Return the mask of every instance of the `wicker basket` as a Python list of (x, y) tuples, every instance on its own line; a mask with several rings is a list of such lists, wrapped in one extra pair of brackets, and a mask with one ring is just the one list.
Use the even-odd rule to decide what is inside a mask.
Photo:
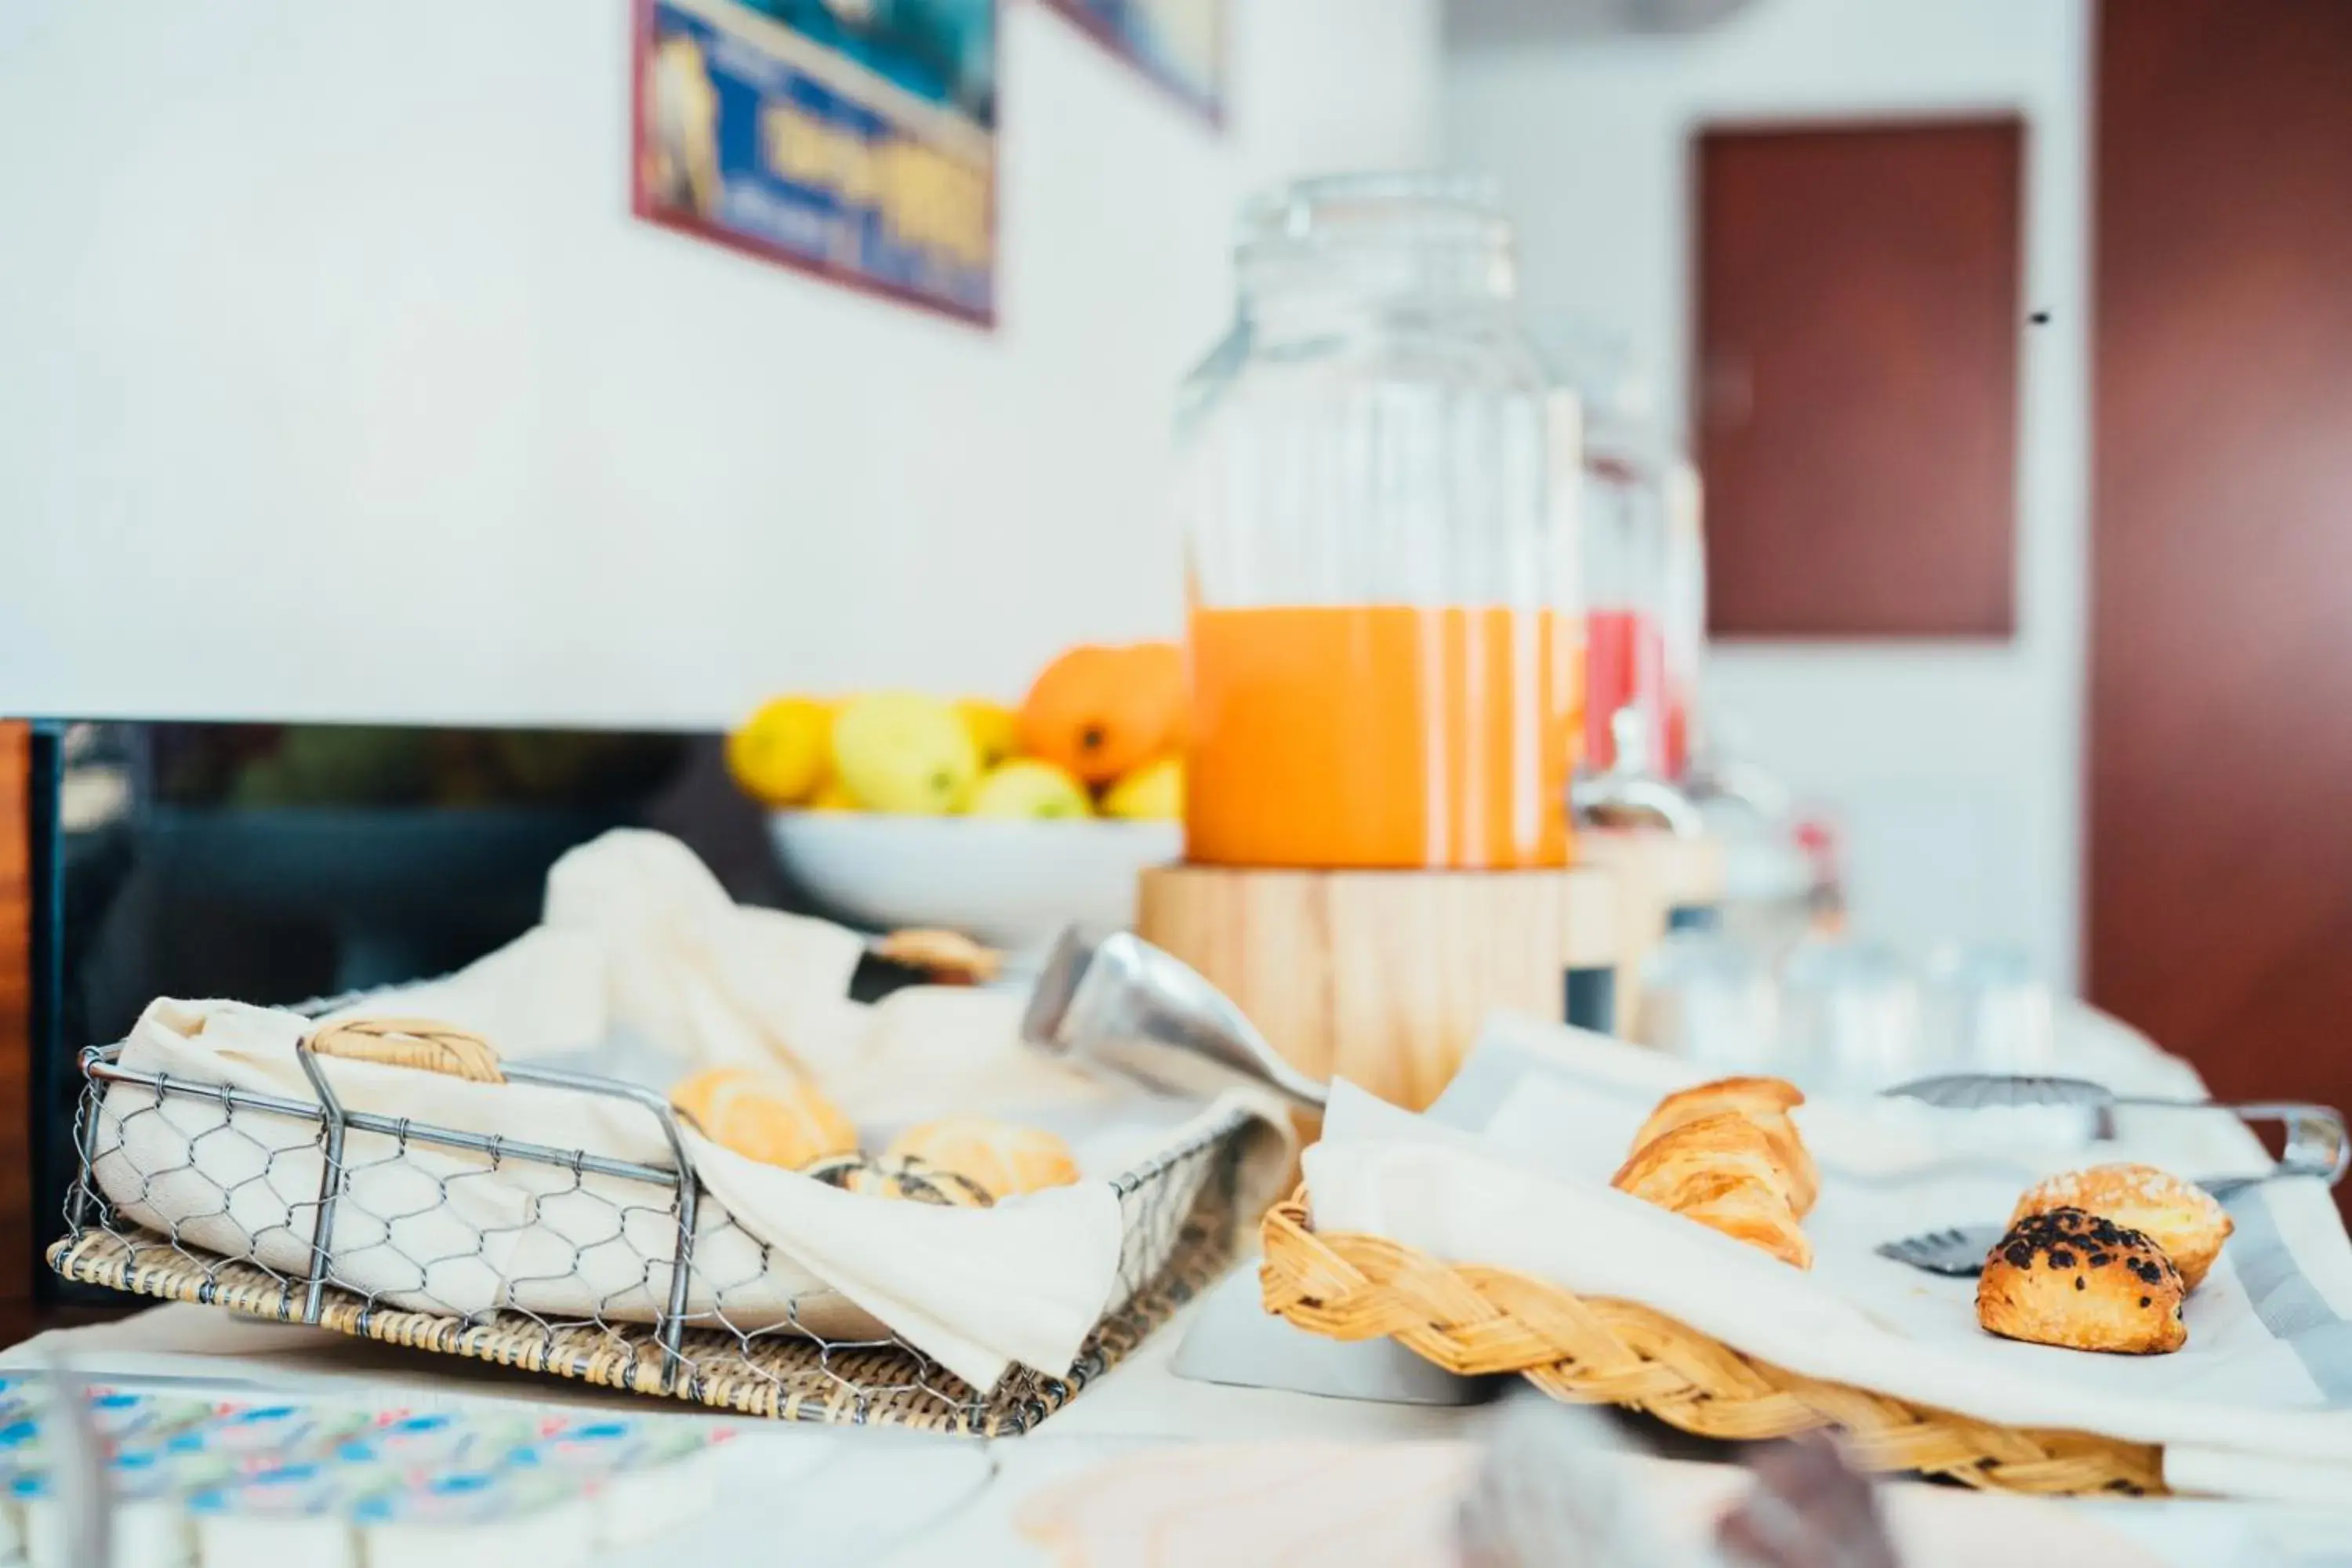
[(1444, 1263), (1381, 1237), (1313, 1231), (1303, 1190), (1263, 1220), (1262, 1289), (1266, 1310), (1311, 1332), (1348, 1342), (1390, 1337), (1447, 1371), (1465, 1375), (1518, 1373), (1554, 1399), (1638, 1408), (1680, 1430), (1713, 1439), (1764, 1439), (1826, 1427), (1842, 1431), (1854, 1462), (1872, 1470), (1916, 1472), (1987, 1489), (2041, 1495), (2163, 1492), (2159, 1449), (2089, 1434), (2015, 1429), (1795, 1373), (1750, 1358), (1649, 1309), (1621, 1300), (1593, 1300), (1506, 1269)]

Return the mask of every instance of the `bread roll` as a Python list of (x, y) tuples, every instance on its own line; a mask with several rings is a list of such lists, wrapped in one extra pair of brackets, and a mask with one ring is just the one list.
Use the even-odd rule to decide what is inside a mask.
[(671, 1088), (670, 1101), (710, 1141), (751, 1159), (795, 1170), (857, 1148), (856, 1131), (843, 1112), (810, 1082), (749, 1067), (722, 1067), (694, 1074)]
[(993, 1202), (992, 1195), (969, 1179), (952, 1172), (929, 1168), (912, 1162), (871, 1157), (862, 1152), (851, 1152), (816, 1163), (803, 1173), (829, 1184), (857, 1194), (946, 1206), (989, 1207)]
[(1977, 1309), (1979, 1325), (1993, 1334), (2022, 1342), (2075, 1349), (2139, 1354), (2171, 1352), (2187, 1342), (2182, 1303), (2188, 1289), (2177, 1267), (2158, 1245), (2144, 1234), (2078, 1209), (2059, 1206), (2029, 1215), (2014, 1223), (1989, 1256), (1978, 1286)]
[(904, 1131), (885, 1152), (884, 1165), (908, 1165), (917, 1170), (950, 1173), (970, 1182), (994, 1200), (1077, 1182), (1081, 1176), (1066, 1143), (1051, 1132), (975, 1116), (956, 1116), (921, 1125)]
[(926, 929), (908, 929), (890, 932), (874, 944), (873, 952), (876, 957), (922, 972), (935, 984), (956, 985), (984, 985), (995, 981), (1002, 970), (1002, 955), (958, 931)]
[(2230, 1215), (2210, 1192), (2146, 1164), (2113, 1163), (2052, 1176), (2022, 1194), (2011, 1216), (2011, 1223), (2059, 1207), (2076, 1208), (2145, 1235), (2167, 1253), (2191, 1291), (2198, 1287), (2218, 1258), (2234, 1226)]

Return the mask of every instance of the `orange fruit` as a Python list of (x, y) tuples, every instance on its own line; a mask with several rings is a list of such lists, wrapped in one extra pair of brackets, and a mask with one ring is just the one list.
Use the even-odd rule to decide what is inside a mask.
[(1123, 646), (1086, 645), (1070, 649), (1055, 659), (1037, 677), (1018, 711), (1022, 753), (1058, 765), (1091, 786), (1107, 784), (1176, 747), (1181, 734), (1187, 700), (1181, 655), (1174, 643), (1154, 642)]
[(691, 1119), (708, 1139), (746, 1158), (796, 1170), (825, 1158), (856, 1151), (858, 1135), (847, 1117), (812, 1084), (751, 1067), (722, 1067), (698, 1072), (674, 1085), (668, 1096), (673, 1106)]

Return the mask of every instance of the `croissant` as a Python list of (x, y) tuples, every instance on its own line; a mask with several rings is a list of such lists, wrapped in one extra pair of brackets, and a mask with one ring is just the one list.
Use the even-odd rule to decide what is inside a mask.
[(1693, 1185), (1734, 1177), (1755, 1182), (1793, 1210), (1790, 1174), (1765, 1131), (1744, 1116), (1726, 1113), (1688, 1121), (1639, 1147), (1612, 1177), (1612, 1184), (1646, 1201), (1677, 1211), (1690, 1199)]
[(1634, 1138), (1636, 1151), (1667, 1132), (1698, 1119), (1728, 1113), (1743, 1115), (1765, 1132), (1787, 1174), (1792, 1209), (1801, 1219), (1812, 1209), (1821, 1185), (1818, 1168), (1788, 1111), (1805, 1100), (1802, 1092), (1784, 1079), (1741, 1076), (1703, 1084), (1669, 1095), (1657, 1105)]
[(1715, 1190), (1675, 1209), (1677, 1213), (1733, 1239), (1760, 1249), (1799, 1269), (1811, 1269), (1814, 1258), (1810, 1241), (1788, 1203), (1762, 1184), (1742, 1177), (1721, 1180)]
[(1745, 1076), (1727, 1078), (1700, 1084), (1669, 1094), (1659, 1101), (1644, 1128), (1662, 1131), (1682, 1121), (1692, 1120), (1691, 1107), (1706, 1107), (1698, 1115), (1722, 1110), (1784, 1112), (1806, 1102), (1802, 1091), (1788, 1080), (1768, 1077)]
[(1748, 1111), (1735, 1107), (1746, 1090), (1732, 1091), (1733, 1109), (1706, 1109), (1696, 1089), (1669, 1099), (1651, 1118), (1651, 1126), (1666, 1120), (1665, 1130), (1642, 1142), (1612, 1179), (1613, 1185), (1635, 1197), (1696, 1222), (1800, 1268), (1811, 1268), (1813, 1252), (1800, 1223), (1799, 1194), (1809, 1205), (1818, 1187), (1818, 1177), (1792, 1125), (1781, 1111), (1769, 1107)]

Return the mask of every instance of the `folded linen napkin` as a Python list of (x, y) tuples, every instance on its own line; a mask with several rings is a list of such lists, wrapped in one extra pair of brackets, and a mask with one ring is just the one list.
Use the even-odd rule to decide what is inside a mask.
[(2122, 1159), (2144, 1160), (2193, 1178), (2250, 1167), (2260, 1152), (2245, 1128), (2220, 1112), (2153, 1111), (2124, 1119), (2119, 1140), (2087, 1149), (2005, 1148), (1969, 1140), (1901, 1106), (1809, 1105), (1798, 1112), (1826, 1179), (1808, 1226), (1817, 1266), (1803, 1273), (1607, 1185), (1642, 1119), (1661, 1094), (1697, 1078), (1678, 1063), (1604, 1038), (1507, 1019), (1489, 1027), (1453, 1092), (1422, 1118), (1342, 1086), (1304, 1167), (1318, 1228), (1372, 1232), (1446, 1259), (1509, 1268), (1590, 1294), (1639, 1300), (1744, 1352), (1792, 1370), (2011, 1426), (2087, 1430), (2167, 1447), (2167, 1478), (2179, 1489), (2263, 1490), (2266, 1458), (2301, 1460), (2294, 1489), (2309, 1491), (2308, 1466), (2326, 1466), (2344, 1487), (2352, 1473), (2352, 1254), (2326, 1189), (2314, 1181), (2281, 1182), (2246, 1191), (2229, 1201), (2238, 1229), (2211, 1276), (2188, 1303), (2189, 1345), (2169, 1357), (2109, 1356), (2012, 1342), (1983, 1333), (1975, 1323), (1972, 1280), (1940, 1279), (1874, 1256), (1876, 1243), (1945, 1224), (2004, 1220), (2018, 1191), (2052, 1170)]
[(578, 1053), (623, 1030), (689, 1068), (765, 1063), (818, 1068), (853, 1049), (862, 1010), (847, 1000), (847, 988), (865, 945), (855, 933), (818, 919), (737, 905), (689, 847), (665, 834), (620, 828), (565, 854), (549, 872), (541, 924), (517, 941), (450, 976), (373, 994), (329, 1016), (380, 1014), (393, 1001), (412, 1016), (443, 1018), (491, 1038), (507, 1058), (524, 1058)]
[[(688, 1131), (688, 1154), (710, 1197), (698, 1214), (687, 1310), (746, 1331), (788, 1324), (834, 1339), (896, 1332), (977, 1387), (990, 1387), (1015, 1363), (1058, 1373), (1121, 1295), (1124, 1224), (1112, 1177), (1240, 1113), (1253, 1118), (1242, 1173), (1245, 1196), (1269, 1198), (1289, 1159), (1288, 1119), (1270, 1095), (1238, 1086), (1211, 1100), (1170, 1102), (1038, 1056), (1019, 1042), (1017, 995), (914, 987), (869, 1008), (843, 996), (859, 940), (824, 922), (734, 906), (684, 847), (658, 835), (623, 830), (571, 852), (551, 873), (546, 923), (450, 978), (351, 1002), (334, 1016), (434, 1016), (483, 1033), (509, 1059), (575, 1055), (626, 1035), (683, 1068), (748, 1060), (809, 1067), (874, 1144), (913, 1118), (974, 1110), (1016, 1115), (1064, 1133), (1087, 1180), (976, 1211), (856, 1195), (742, 1157)], [(649, 1320), (667, 1304), (677, 1236), (659, 1190), (646, 1184), (353, 1132), (332, 1237), (337, 1284), (404, 1308), (462, 1314), (510, 1307), (553, 1318)], [(218, 1102), (117, 1086), (95, 1130), (99, 1184), (129, 1217), (198, 1247), (304, 1274), (323, 1163), (312, 1123), (224, 1110)], [(522, 1082), (484, 1084), (358, 1060), (323, 1065), (346, 1108), (634, 1163), (670, 1163), (661, 1121), (637, 1102)], [(123, 1043), (122, 1067), (310, 1102), (314, 1097), (296, 1048), (315, 1022), (285, 1009), (158, 999)]]

